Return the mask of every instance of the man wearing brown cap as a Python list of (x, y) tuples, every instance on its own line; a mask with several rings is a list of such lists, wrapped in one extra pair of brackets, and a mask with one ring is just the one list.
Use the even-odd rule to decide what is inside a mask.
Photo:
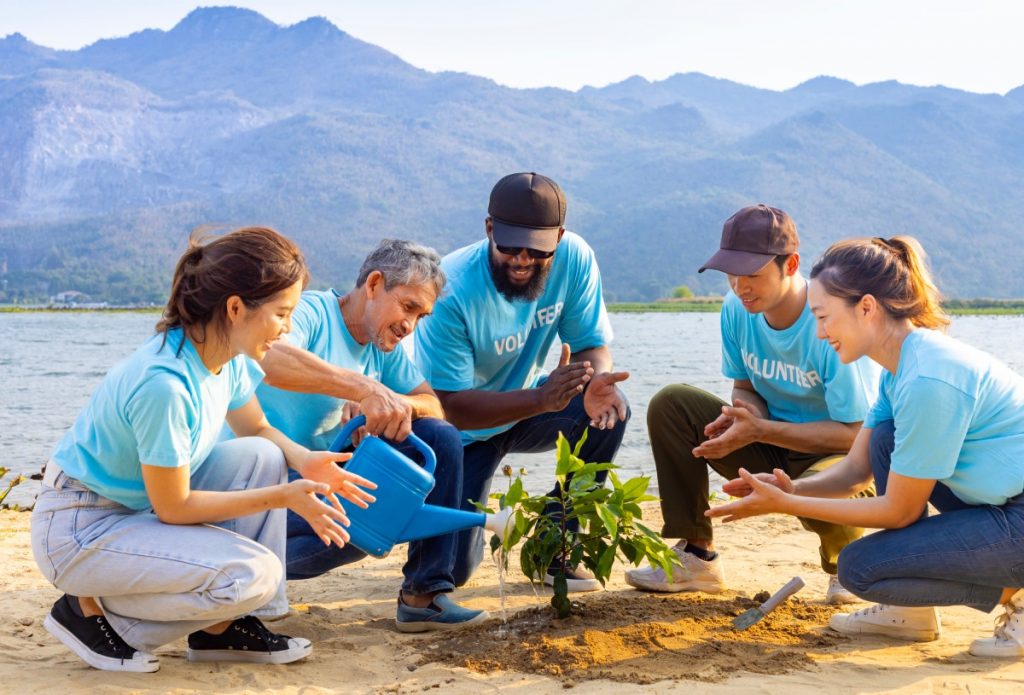
[[(721, 313), (723, 374), (734, 381), (730, 403), (687, 384), (664, 387), (651, 401), (648, 411), (648, 428), (658, 476), (665, 537), (680, 539), (674, 548), (682, 564), (670, 578), (662, 569), (649, 567), (626, 572), (626, 582), (643, 590), (668, 592), (687, 591), (721, 592), (726, 586), (721, 559), (714, 549), (711, 521), (703, 514), (709, 507), (709, 467), (728, 480), (736, 478), (740, 467), (754, 473), (769, 473), (778, 467), (793, 478), (818, 472), (847, 453), (877, 391), (878, 371), (867, 358), (845, 366), (830, 345), (816, 336), (816, 322), (807, 305), (807, 283), (799, 271), (799, 239), (793, 221), (784, 211), (761, 204), (741, 209), (724, 223), (720, 248), (699, 271), (711, 268), (727, 273), (731, 292), (726, 296)], [(857, 600), (836, 579), (838, 553), (864, 530), (812, 520), (801, 520), (804, 527), (817, 533), (821, 540), (821, 567), (830, 576), (826, 599), (831, 604)]]
[[(463, 508), (472, 509), (468, 500), (486, 501), (494, 473), (506, 453), (553, 450), (559, 431), (575, 444), (589, 425), (588, 438), (579, 455), (586, 461), (611, 462), (619, 448), (629, 414), (625, 398), (616, 384), (629, 374), (612, 372), (611, 330), (602, 296), (601, 279), (593, 252), (580, 236), (564, 230), (566, 203), (560, 187), (549, 178), (533, 173), (517, 173), (502, 178), (493, 188), (485, 221), (486, 239), (451, 253), (441, 261), (450, 288), (416, 329), (416, 361), (441, 400), (448, 419), (462, 431), (464, 450)], [(456, 585), (465, 583), (483, 557), (483, 531), (478, 529), (460, 533), (455, 568)], [(601, 585), (580, 567), (567, 578), (570, 591), (597, 590)], [(557, 337), (561, 343), (559, 366), (545, 375), (544, 362)]]

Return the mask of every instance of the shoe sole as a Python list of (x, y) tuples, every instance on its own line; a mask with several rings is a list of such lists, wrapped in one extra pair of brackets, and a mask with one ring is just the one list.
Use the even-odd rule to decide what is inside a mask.
[(974, 656), (984, 658), (1013, 658), (1018, 659), (1024, 655), (1024, 646), (1009, 646), (1005, 649), (1000, 648), (988, 645), (989, 644), (978, 646), (972, 644), (969, 648), (969, 653)]
[(312, 653), (312, 643), (306, 643), (289, 649), (276, 652), (264, 652), (237, 650), (194, 650), (190, 648), (187, 651), (187, 660), (191, 662), (225, 662), (275, 664), (288, 664), (306, 658)]
[[(160, 668), (160, 661), (153, 655), (147, 655), (141, 659), (123, 660), (104, 656), (93, 651), (81, 642), (77, 637), (50, 615), (46, 616), (43, 623), (45, 629), (90, 666), (99, 670), (110, 671), (148, 673), (155, 672)], [(143, 651), (136, 654), (145, 654)]]
[[(568, 593), (581, 593), (598, 591), (603, 588), (602, 584), (596, 579), (566, 579)], [(553, 587), (554, 577), (549, 574), (545, 575), (544, 583), (546, 586)]]
[(396, 619), (395, 623), (397, 631), (408, 634), (422, 633), (433, 631), (448, 631), (455, 630), (481, 623), (489, 619), (490, 615), (487, 611), (483, 611), (469, 620), (452, 623), (446, 623), (435, 621), (415, 621), (403, 622)]
[(860, 628), (837, 627), (831, 620), (827, 626), (832, 630), (841, 634), (862, 635), (874, 635), (886, 637), (892, 637), (907, 641), (928, 642), (937, 640), (940, 635), (940, 629), (922, 629), (906, 628), (895, 626), (886, 626), (866, 625)]
[(664, 593), (697, 592), (712, 594), (722, 593), (726, 590), (725, 586), (717, 584), (705, 584), (699, 583), (695, 584), (689, 583), (649, 583), (642, 580), (638, 580), (627, 574), (625, 580), (627, 584), (639, 590), (651, 592)]

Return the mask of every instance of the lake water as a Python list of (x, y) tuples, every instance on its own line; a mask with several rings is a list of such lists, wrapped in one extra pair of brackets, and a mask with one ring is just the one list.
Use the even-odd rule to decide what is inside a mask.
[[(152, 333), (157, 314), (95, 312), (0, 314), (0, 465), (28, 475), (39, 471), (59, 438), (70, 425), (108, 368), (132, 351)], [(730, 383), (720, 375), (720, 353), (717, 314), (613, 314), (615, 368), (631, 371), (631, 378), (622, 384), (634, 414), (616, 462), (623, 468), (622, 477), (644, 474), (656, 479), (645, 427), (647, 402), (663, 385), (684, 381), (726, 397)], [(1024, 371), (1024, 316), (975, 316), (954, 318), (951, 335), (1000, 357), (1019, 373)], [(546, 491), (552, 484), (553, 455), (549, 454), (511, 456), (507, 462), (529, 470), (525, 485), (535, 493)], [(15, 488), (7, 502), (27, 503), (32, 499), (39, 483), (30, 482)], [(553, 365), (557, 357), (553, 352), (549, 360)]]

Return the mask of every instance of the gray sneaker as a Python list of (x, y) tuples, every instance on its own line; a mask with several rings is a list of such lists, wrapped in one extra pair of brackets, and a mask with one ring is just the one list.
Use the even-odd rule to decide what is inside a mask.
[(698, 591), (708, 593), (720, 593), (726, 589), (726, 585), (720, 556), (710, 561), (702, 560), (692, 553), (685, 552), (686, 543), (682, 542), (673, 549), (681, 564), (674, 566), (671, 579), (660, 567), (652, 566), (625, 571), (625, 582), (639, 590), (670, 593), (688, 591)]

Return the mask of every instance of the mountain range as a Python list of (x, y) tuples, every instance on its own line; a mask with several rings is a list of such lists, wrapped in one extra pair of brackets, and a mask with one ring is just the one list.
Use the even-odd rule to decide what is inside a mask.
[(940, 286), (952, 297), (1024, 297), (1024, 257), (1024, 86), (1001, 95), (884, 82), (860, 86), (834, 77), (818, 77), (786, 91), (760, 89), (691, 72), (652, 82), (637, 76), (605, 87), (512, 89), (469, 74), (423, 71), (317, 17), (283, 28), (249, 9), (197, 8), (169, 31), (149, 29), (68, 52), (44, 48), (15, 33), (0, 42), (0, 301), (33, 301), (71, 289), (97, 300), (163, 302), (174, 262), (195, 226), (271, 225), (297, 240), (306, 253), (317, 286), (349, 286), (363, 258), (381, 237), (413, 238), (446, 252), (482, 237), (489, 189), (500, 176), (515, 171), (540, 171), (560, 182), (568, 198), (567, 226), (583, 235), (597, 251), (608, 300), (651, 300), (684, 283), (700, 294), (724, 291), (722, 274), (695, 271), (717, 247), (722, 221), (741, 206), (762, 201), (788, 210), (797, 223), (807, 264), (832, 241), (854, 235), (916, 234), (930, 253)]

